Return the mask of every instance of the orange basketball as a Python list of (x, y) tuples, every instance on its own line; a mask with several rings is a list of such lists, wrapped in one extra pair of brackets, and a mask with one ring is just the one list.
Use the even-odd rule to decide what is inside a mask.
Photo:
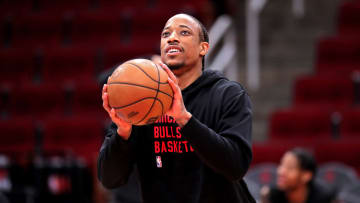
[(171, 107), (173, 98), (173, 93), (172, 89), (168, 83), (168, 75), (161, 67), (149, 60), (143, 59), (136, 59), (132, 60), (129, 60), (117, 67), (108, 80), (108, 91), (109, 105), (116, 110), (118, 116), (126, 120), (134, 125), (145, 125), (153, 123), (167, 111)]

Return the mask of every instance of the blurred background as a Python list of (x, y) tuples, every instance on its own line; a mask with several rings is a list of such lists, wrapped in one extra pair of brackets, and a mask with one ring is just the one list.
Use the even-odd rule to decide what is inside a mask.
[(258, 200), (261, 186), (274, 183), (276, 176), (276, 167), (285, 152), (294, 147), (304, 147), (313, 153), (320, 169), (317, 178), (336, 188), (338, 199), (344, 202), (360, 202), (360, 71), (360, 0), (280, 0), (276, 1), (256, 0), (196, 0), (179, 0), (175, 1), (159, 0), (0, 0), (0, 202), (95, 202), (138, 202), (139, 193), (136, 189), (136, 178), (122, 191), (109, 191), (104, 189), (96, 178), (96, 159), (106, 128), (110, 122), (102, 108), (101, 93), (102, 84), (116, 65), (133, 58), (143, 57), (148, 58), (159, 53), (160, 33), (167, 19), (177, 13), (188, 13), (200, 19), (209, 30), (211, 49), (205, 60), (207, 68), (222, 71), (230, 78), (238, 81), (245, 86), (252, 98), (254, 115), (253, 134), (254, 159), (246, 178), (252, 193)]

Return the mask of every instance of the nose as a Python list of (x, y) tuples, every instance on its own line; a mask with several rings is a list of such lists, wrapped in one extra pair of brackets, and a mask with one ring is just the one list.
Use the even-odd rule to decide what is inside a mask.
[(284, 175), (285, 171), (284, 167), (280, 165), (277, 169), (277, 175), (279, 176)]
[(174, 31), (172, 32), (171, 32), (170, 36), (168, 38), (168, 43), (179, 42), (178, 36), (177, 35), (175, 31)]

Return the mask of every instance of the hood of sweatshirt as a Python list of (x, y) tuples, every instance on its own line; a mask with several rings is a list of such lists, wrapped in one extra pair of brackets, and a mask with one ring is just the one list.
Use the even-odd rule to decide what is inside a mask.
[(202, 75), (190, 85), (184, 89), (182, 91), (183, 95), (189, 96), (195, 94), (200, 91), (205, 87), (207, 87), (211, 86), (215, 83), (221, 80), (228, 80), (223, 74), (217, 71), (210, 70), (206, 70), (204, 71), (203, 71)]

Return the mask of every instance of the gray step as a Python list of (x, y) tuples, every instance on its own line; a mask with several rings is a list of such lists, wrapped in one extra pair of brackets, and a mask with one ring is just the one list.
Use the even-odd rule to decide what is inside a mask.
[[(306, 11), (305, 17), (301, 19), (297, 19), (291, 15), (291, 1), (287, 0), (281, 0), (277, 1), (268, 1), (266, 6), (260, 17), (261, 43), (261, 76), (261, 86), (259, 90), (255, 92), (249, 92), (253, 103), (253, 141), (262, 141), (266, 140), (268, 135), (269, 119), (272, 112), (282, 108), (289, 108), (292, 104), (293, 90), (294, 82), (298, 76), (306, 74), (313, 74), (314, 70), (314, 63), (316, 51), (316, 43), (319, 38), (323, 36), (334, 35), (336, 32), (337, 7), (341, 0), (319, 0), (313, 1), (309, 0), (305, 1)], [(244, 31), (243, 22), (237, 22), (240, 40), (239, 41), (239, 61), (240, 65), (239, 74), (239, 81), (246, 87), (245, 51)], [(238, 15), (238, 21), (242, 20), (243, 15)]]

